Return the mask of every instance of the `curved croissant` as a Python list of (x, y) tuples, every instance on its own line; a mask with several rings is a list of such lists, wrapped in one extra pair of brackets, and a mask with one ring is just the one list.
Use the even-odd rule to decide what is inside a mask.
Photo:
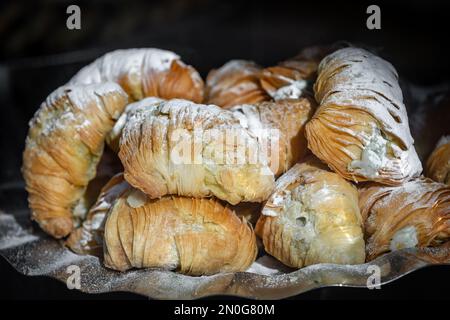
[(308, 153), (306, 137), (304, 132), (306, 123), (310, 120), (314, 113), (315, 109), (315, 102), (311, 99), (305, 98), (301, 98), (296, 100), (271, 102), (264, 102), (253, 105), (246, 104), (229, 109), (240, 119), (241, 124), (256, 136), (260, 144), (264, 146), (263, 150), (269, 150), (269, 164), (276, 177), (285, 172)]
[(66, 245), (73, 251), (79, 254), (89, 254), (97, 256), (101, 256), (103, 252), (103, 243), (104, 227), (106, 216), (114, 201), (123, 193), (131, 189), (131, 186), (124, 180), (123, 173), (119, 173), (111, 178), (103, 187), (95, 203), (90, 209), (81, 227), (72, 232), (66, 242)]
[(256, 258), (257, 251), (255, 235), (248, 223), (243, 219), (239, 219), (230, 208), (213, 199), (206, 199), (175, 197), (164, 197), (158, 200), (145, 200), (140, 203), (130, 204), (128, 199), (133, 192), (131, 191), (119, 197), (114, 203), (108, 215), (105, 226), (104, 251), (104, 261), (106, 266), (113, 269), (123, 271), (133, 268), (140, 268), (157, 267), (170, 270), (176, 269), (185, 274), (196, 275), (205, 275), (223, 272), (245, 271)]
[(136, 49), (118, 50), (106, 54), (81, 70), (70, 80), (70, 84), (83, 84), (100, 83), (109, 81), (118, 83), (130, 96), (134, 100), (139, 100), (149, 96), (156, 96), (164, 99), (181, 98), (198, 102), (203, 100), (204, 83), (197, 71), (192, 67), (184, 64), (178, 55), (172, 52), (159, 49), (149, 48)]
[(275, 100), (292, 99), (297, 99), (304, 94), (303, 93), (307, 86), (307, 82), (315, 80), (318, 66), (323, 57), (328, 53), (329, 49), (328, 47), (313, 46), (303, 49), (297, 56), (281, 62), (277, 65), (263, 69), (260, 76), (260, 83), (262, 88), (266, 91), (269, 96)]
[(266, 203), (256, 226), (256, 233), (262, 238), (265, 250), (286, 265), (295, 268), (321, 263), (354, 264), (364, 263), (365, 257), (361, 215), (358, 206), (358, 195), (355, 187), (335, 173), (328, 170), (325, 166), (312, 157), (306, 162), (297, 164), (277, 180), (275, 191)]
[(323, 59), (319, 67), (318, 78), (314, 87), (316, 99), (320, 105), (318, 110), (306, 127), (308, 145), (312, 152), (331, 167), (335, 171), (347, 179), (355, 181), (375, 181), (390, 185), (398, 185), (420, 174), (422, 167), (414, 147), (408, 124), (408, 119), (397, 77), (397, 73), (391, 64), (365, 50), (356, 48), (346, 48), (337, 51)]
[(450, 136), (443, 136), (439, 141), (435, 149), (429, 157), (427, 161), (426, 169), (427, 176), (438, 182), (444, 183), (450, 186)]
[[(125, 178), (130, 184), (146, 193), (153, 199), (169, 194), (198, 197), (215, 196), (232, 204), (236, 204), (242, 201), (257, 202), (265, 201), (274, 187), (274, 176), (267, 164), (267, 159), (262, 152), (256, 138), (246, 129), (241, 126), (238, 119), (231, 112), (212, 105), (200, 105), (184, 100), (171, 100), (157, 103), (152, 102), (132, 114), (124, 126), (120, 142), (119, 156), (124, 167)], [(139, 103), (143, 106), (148, 102), (144, 100)]]
[(386, 252), (404, 248), (434, 246), (450, 239), (450, 187), (422, 177), (408, 182), (400, 186), (383, 186), (374, 183), (370, 183), (359, 188), (359, 201), (362, 215), (365, 225), (367, 259), (371, 260)]
[(236, 105), (245, 104), (251, 104), (263, 101), (266, 101), (270, 99), (262, 88), (259, 81), (259, 76), (262, 68), (253, 62), (244, 60), (231, 60), (218, 69), (212, 70), (209, 73), (206, 80), (206, 103), (217, 105), (224, 108), (229, 108)]
[(109, 83), (94, 85), (77, 85), (61, 87), (49, 95), (31, 120), (24, 153), (22, 170), (29, 196), (28, 200), (32, 213), (32, 218), (38, 222), (44, 231), (57, 238), (65, 237), (73, 230), (73, 222), (84, 216), (86, 210), (83, 199), (87, 184), (96, 176), (96, 167), (102, 155), (105, 137), (125, 107), (128, 98), (124, 91), (117, 84)]

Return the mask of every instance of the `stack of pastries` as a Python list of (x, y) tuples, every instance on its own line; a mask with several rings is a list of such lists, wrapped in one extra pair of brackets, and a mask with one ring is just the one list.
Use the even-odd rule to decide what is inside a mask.
[[(289, 267), (298, 268), (318, 263), (361, 264), (389, 251), (412, 247), (437, 246), (450, 239), (450, 140), (444, 137), (427, 162), (426, 172), (429, 178), (421, 177), (422, 165), (416, 152), (396, 71), (390, 63), (363, 49), (349, 47), (338, 49), (326, 46), (307, 48), (298, 55), (275, 66), (262, 67), (251, 61), (233, 60), (208, 74), (204, 83), (197, 70), (183, 62), (176, 53), (158, 49), (135, 49), (114, 51), (103, 56), (81, 70), (66, 84), (49, 95), (31, 120), (23, 158), (23, 171), (32, 217), (46, 233), (58, 239), (64, 238), (67, 246), (77, 253), (100, 256), (106, 267), (121, 271), (133, 268), (161, 268), (191, 275), (203, 275), (247, 270), (260, 253), (266, 252)], [(257, 246), (257, 238), (261, 239), (262, 247)]]

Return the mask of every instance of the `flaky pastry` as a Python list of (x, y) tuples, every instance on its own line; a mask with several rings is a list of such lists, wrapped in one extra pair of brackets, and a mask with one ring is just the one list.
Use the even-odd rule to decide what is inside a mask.
[(406, 110), (402, 100), (402, 93), (398, 84), (397, 73), (391, 64), (365, 50), (356, 48), (345, 48), (337, 51), (324, 58), (320, 64), (317, 79), (314, 88), (319, 107), (313, 118), (306, 126), (306, 133), (309, 147), (313, 153), (343, 177), (356, 182), (365, 181), (375, 181), (390, 185), (398, 185), (420, 175), (422, 167), (414, 147), (409, 128)]
[(165, 99), (180, 98), (198, 102), (203, 101), (204, 89), (204, 83), (197, 71), (191, 66), (185, 65), (177, 54), (164, 50), (152, 48), (117, 50), (106, 54), (81, 70), (70, 80), (70, 84), (86, 84), (108, 82), (115, 82), (121, 85), (124, 90), (128, 93), (133, 100), (140, 100), (146, 97), (153, 96)]
[(365, 257), (362, 221), (358, 205), (358, 194), (355, 187), (337, 174), (328, 170), (325, 165), (314, 158), (310, 158), (305, 162), (297, 164), (277, 180), (275, 191), (266, 203), (256, 226), (256, 234), (262, 238), (265, 250), (286, 265), (291, 267), (298, 268), (319, 263), (356, 264), (364, 263)]
[(123, 111), (128, 100), (126, 93), (117, 84), (111, 83), (89, 85), (73, 85), (61, 87), (48, 96), (30, 122), (30, 127), (23, 156), (23, 165), (22, 170), (28, 193), (28, 200), (33, 219), (38, 222), (44, 231), (57, 238), (66, 237), (72, 230), (75, 222), (83, 218), (87, 211), (84, 199), (84, 195), (89, 182), (96, 176), (96, 168), (102, 155), (106, 135), (111, 129), (115, 121)]
[(206, 275), (221, 272), (245, 271), (256, 258), (257, 251), (255, 234), (246, 220), (238, 218), (232, 210), (215, 199), (205, 199), (170, 196), (155, 200), (130, 201), (129, 197), (135, 197), (134, 192), (142, 193), (136, 189), (122, 195), (115, 201), (108, 214), (105, 226), (104, 249), (104, 262), (107, 267), (117, 270), (124, 271), (133, 268), (141, 268), (156, 267), (169, 270), (176, 270), (182, 273), (192, 275)]
[(384, 186), (374, 183), (368, 183), (359, 187), (359, 200), (361, 212), (365, 226), (366, 247), (367, 259), (371, 260), (384, 253), (404, 248), (434, 246), (439, 245), (450, 239), (450, 187), (427, 178), (421, 177), (407, 182), (400, 186)]

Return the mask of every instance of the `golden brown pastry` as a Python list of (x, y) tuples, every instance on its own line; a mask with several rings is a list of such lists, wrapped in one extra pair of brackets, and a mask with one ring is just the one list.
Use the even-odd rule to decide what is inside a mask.
[(359, 187), (359, 200), (362, 216), (365, 223), (366, 251), (368, 260), (371, 260), (384, 253), (404, 248), (416, 247), (437, 246), (450, 238), (450, 187), (440, 183), (434, 182), (430, 179), (421, 177), (405, 183), (400, 186), (384, 186), (374, 183), (369, 183)]
[(269, 100), (270, 98), (261, 87), (259, 80), (259, 76), (262, 68), (253, 62), (244, 60), (231, 60), (218, 69), (212, 70), (209, 73), (206, 80), (206, 86), (205, 103), (210, 104), (214, 104), (224, 108), (229, 108), (236, 105), (245, 104), (252, 104), (263, 101)]
[(450, 136), (443, 136), (439, 141), (435, 149), (431, 154), (427, 161), (426, 170), (427, 176), (434, 180), (445, 184), (450, 185)]
[(178, 55), (169, 51), (151, 48), (117, 50), (106, 54), (81, 70), (70, 80), (70, 84), (86, 84), (107, 82), (107, 81), (119, 83), (133, 100), (140, 100), (146, 97), (153, 96), (165, 99), (181, 98), (197, 102), (202, 102), (204, 93), (204, 83), (197, 71), (192, 67), (184, 64)]
[(101, 257), (103, 253), (103, 242), (104, 226), (107, 214), (114, 201), (123, 193), (132, 188), (123, 178), (123, 173), (119, 173), (113, 177), (104, 185), (96, 202), (90, 209), (81, 227), (72, 232), (66, 242), (66, 244), (70, 249), (79, 254), (89, 254)]
[(113, 129), (109, 132), (106, 138), (106, 142), (113, 151), (117, 153), (119, 152), (119, 143), (123, 128), (128, 120), (128, 118), (132, 116), (132, 114), (136, 112), (140, 112), (148, 107), (161, 102), (165, 100), (155, 97), (150, 97), (143, 100), (128, 104), (124, 111), (114, 125)]
[(390, 185), (398, 185), (420, 175), (422, 167), (414, 147), (408, 124), (408, 119), (397, 77), (397, 73), (391, 64), (367, 51), (356, 48), (345, 48), (330, 54), (320, 62), (317, 80), (314, 87), (316, 99), (319, 103), (319, 107), (313, 118), (306, 126), (306, 133), (309, 147), (313, 153), (343, 177), (356, 182), (365, 181), (375, 181)]
[(325, 165), (314, 158), (310, 158), (307, 162), (298, 163), (282, 176), (277, 181), (275, 190), (265, 205), (256, 226), (256, 234), (262, 238), (265, 250), (286, 265), (291, 267), (298, 268), (319, 263), (354, 264), (364, 263), (365, 257), (361, 215), (358, 206), (358, 194), (356, 188), (337, 174), (328, 170)]
[(259, 143), (263, 146), (262, 150), (267, 150), (271, 153), (268, 154), (269, 162), (272, 171), (278, 176), (285, 172), (308, 153), (306, 137), (304, 131), (306, 123), (310, 120), (314, 113), (315, 109), (315, 103), (312, 99), (306, 98), (302, 98), (295, 100), (288, 100), (273, 102), (264, 102), (253, 105), (247, 104), (235, 107), (231, 109), (240, 120), (242, 125), (259, 138), (258, 139)]
[(307, 81), (315, 81), (318, 66), (323, 57), (330, 51), (329, 47), (314, 46), (303, 49), (297, 56), (281, 62), (275, 66), (266, 68), (261, 72), (260, 81), (262, 88), (266, 91), (269, 96), (275, 100), (292, 99), (297, 99), (303, 95), (304, 91), (307, 87)]
[(41, 106), (31, 121), (23, 157), (23, 165), (22, 170), (28, 193), (28, 200), (33, 219), (37, 221), (44, 231), (57, 238), (65, 237), (72, 231), (75, 221), (82, 219), (87, 211), (83, 198), (88, 184), (96, 175), (96, 167), (102, 155), (105, 137), (125, 107), (128, 98), (126, 94), (117, 84), (108, 83), (93, 85), (77, 85), (61, 87), (52, 93)]
[(274, 186), (274, 176), (269, 167), (267, 159), (262, 152), (257, 140), (249, 131), (241, 126), (238, 119), (231, 112), (212, 105), (194, 104), (188, 100), (174, 100), (157, 102), (144, 100), (138, 102), (143, 106), (131, 114), (122, 131), (119, 155), (123, 165), (125, 178), (130, 184), (147, 194), (153, 199), (170, 194), (198, 197), (215, 196), (232, 204), (236, 204), (242, 201), (259, 202), (266, 200)]
[(245, 219), (239, 219), (229, 207), (223, 205), (215, 199), (205, 199), (177, 197), (166, 197), (156, 200), (129, 201), (129, 197), (135, 192), (141, 192), (136, 190), (122, 194), (114, 203), (108, 215), (105, 226), (104, 249), (105, 254), (104, 261), (106, 266), (113, 269), (123, 271), (133, 268), (144, 268), (155, 267), (171, 270), (175, 269), (182, 273), (192, 275), (206, 275), (223, 272), (245, 271), (256, 258), (257, 251), (255, 235), (251, 227)]

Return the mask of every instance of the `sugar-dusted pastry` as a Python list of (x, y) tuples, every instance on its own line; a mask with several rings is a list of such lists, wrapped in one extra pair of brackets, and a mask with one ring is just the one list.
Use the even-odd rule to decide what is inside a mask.
[(306, 98), (302, 98), (295, 100), (288, 100), (273, 102), (264, 102), (252, 105), (247, 104), (235, 107), (231, 109), (240, 120), (242, 125), (254, 134), (258, 139), (264, 150), (268, 151), (269, 164), (273, 172), (278, 176), (285, 172), (308, 153), (307, 143), (304, 131), (306, 123), (310, 120), (314, 113), (315, 109), (315, 103), (312, 99)]
[(96, 167), (102, 155), (106, 134), (110, 131), (115, 121), (124, 109), (127, 102), (127, 96), (118, 84), (111, 83), (105, 84), (64, 86), (51, 93), (31, 120), (24, 153), (22, 170), (28, 193), (28, 200), (33, 219), (37, 221), (44, 231), (57, 238), (65, 237), (71, 232), (76, 221), (83, 218), (87, 210), (84, 204), (83, 197), (89, 182), (96, 176)]
[(113, 129), (109, 133), (106, 138), (106, 142), (111, 149), (117, 153), (118, 153), (119, 149), (119, 143), (123, 128), (125, 125), (128, 119), (132, 114), (136, 112), (140, 112), (145, 109), (153, 105), (165, 100), (155, 97), (149, 97), (138, 101), (131, 103), (127, 105), (124, 111), (114, 125)]
[(106, 54), (81, 70), (69, 81), (73, 84), (83, 84), (100, 83), (108, 81), (115, 82), (121, 85), (133, 100), (139, 100), (145, 97), (154, 96), (165, 99), (180, 98), (191, 100), (195, 102), (200, 102), (203, 100), (204, 88), (204, 83), (197, 71), (192, 67), (183, 63), (178, 55), (172, 52), (164, 50), (151, 48), (117, 50)]
[(253, 62), (244, 60), (231, 60), (218, 69), (211, 70), (208, 75), (206, 81), (206, 85), (205, 102), (209, 104), (214, 104), (224, 108), (228, 108), (236, 105), (245, 104), (251, 104), (271, 99), (262, 88), (259, 81), (259, 78), (262, 68)]
[(305, 162), (297, 164), (277, 180), (275, 191), (266, 203), (256, 226), (256, 234), (262, 238), (265, 250), (286, 265), (291, 267), (298, 268), (319, 263), (354, 264), (364, 263), (365, 257), (362, 221), (358, 205), (358, 194), (356, 188), (349, 182), (327, 168), (314, 157)]
[(375, 181), (390, 185), (398, 185), (419, 175), (422, 171), (422, 167), (414, 147), (408, 124), (408, 119), (402, 99), (402, 93), (398, 84), (397, 73), (391, 64), (365, 50), (356, 48), (344, 48), (329, 55), (320, 62), (317, 80), (314, 88), (319, 107), (313, 118), (306, 126), (306, 133), (309, 147), (313, 153), (343, 177), (356, 182), (365, 181)]
[(427, 178), (422, 177), (406, 182), (400, 186), (384, 186), (374, 183), (369, 183), (359, 187), (359, 200), (361, 212), (365, 225), (366, 247), (367, 259), (371, 260), (384, 253), (404, 248), (436, 246), (450, 239), (450, 187)]
[(297, 99), (304, 94), (309, 82), (314, 80), (317, 74), (317, 69), (320, 62), (324, 56), (328, 53), (330, 49), (329, 47), (314, 46), (303, 49), (297, 56), (281, 62), (278, 65), (266, 68), (261, 72), (260, 81), (262, 87), (272, 99), (276, 100), (291, 99)]
[(130, 184), (147, 194), (153, 199), (170, 194), (198, 197), (215, 196), (232, 204), (236, 204), (242, 201), (259, 202), (266, 200), (274, 188), (274, 176), (255, 136), (248, 130), (240, 125), (239, 121), (232, 112), (213, 105), (199, 105), (186, 100), (175, 99), (152, 104), (131, 114), (122, 131), (119, 155), (123, 165), (125, 178)]
[(106, 215), (114, 201), (123, 193), (132, 188), (123, 178), (123, 173), (119, 173), (110, 179), (104, 186), (95, 204), (90, 209), (85, 220), (83, 221), (82, 226), (72, 232), (66, 242), (66, 245), (75, 252), (81, 254), (88, 254), (98, 256), (100, 257), (103, 253), (103, 237)]
[(450, 185), (450, 135), (446, 136), (443, 136), (438, 142), (434, 150), (431, 154), (427, 161), (426, 168), (426, 175), (435, 181)]
[(143, 200), (139, 202), (128, 199), (138, 190), (131, 190), (121, 195), (113, 204), (108, 214), (105, 226), (104, 241), (104, 262), (107, 267), (117, 270), (123, 271), (133, 268), (143, 268), (156, 267), (169, 270), (176, 270), (182, 273), (192, 275), (207, 275), (222, 272), (244, 271), (254, 262), (257, 252), (255, 235), (251, 227), (245, 219), (238, 218), (232, 210), (215, 199), (188, 198), (175, 196), (169, 196), (156, 200)]

